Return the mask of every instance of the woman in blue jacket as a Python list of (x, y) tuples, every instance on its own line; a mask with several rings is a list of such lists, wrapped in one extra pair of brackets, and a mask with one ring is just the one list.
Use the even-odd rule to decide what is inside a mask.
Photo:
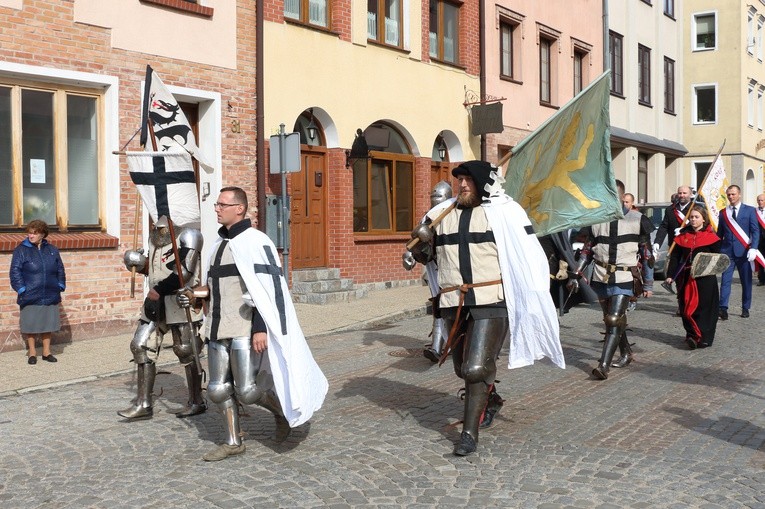
[(51, 333), (60, 330), (60, 322), (59, 305), (61, 301), (61, 294), (65, 289), (66, 283), (64, 266), (57, 248), (46, 241), (49, 231), (48, 226), (43, 220), (32, 220), (26, 228), (27, 236), (14, 250), (10, 269), (11, 286), (17, 293), (17, 303), (20, 307), (20, 328), (22, 336), (26, 337), (28, 345), (29, 364), (36, 364), (37, 360), (35, 345), (36, 335), (41, 334), (43, 347), (43, 360), (50, 362), (58, 362), (50, 352)]

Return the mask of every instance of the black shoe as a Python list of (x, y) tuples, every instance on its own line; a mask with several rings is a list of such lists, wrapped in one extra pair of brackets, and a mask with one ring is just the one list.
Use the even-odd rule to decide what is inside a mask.
[(488, 399), (479, 427), (484, 429), (489, 428), (492, 424), (495, 416), (503, 406), (504, 401), (498, 394), (494, 386), (492, 386)]
[(728, 312), (726, 308), (720, 308), (719, 313), (719, 319), (725, 321), (723, 320), (728, 320)]
[(701, 348), (706, 348), (710, 346), (712, 346), (707, 343), (703, 342), (702, 342), (698, 344), (698, 348), (703, 349)]
[(601, 380), (605, 380), (609, 377), (608, 376), (609, 367), (604, 365), (600, 364), (592, 370), (592, 375)]
[(757, 286), (765, 286), (765, 281), (758, 281), (757, 284)]
[(694, 338), (689, 337), (687, 339), (686, 337), (686, 342), (690, 350), (695, 350), (698, 346), (697, 342), (693, 339)]
[(454, 454), (458, 456), (466, 456), (476, 451), (476, 442), (471, 435), (464, 431), (460, 435), (460, 442), (456, 445), (454, 450)]
[(37, 363), (37, 359), (36, 356), (29, 356), (28, 360), (28, 364), (33, 365)]
[(48, 362), (54, 363), (57, 362), (57, 359), (51, 354), (47, 356), (43, 355), (42, 358), (44, 360)]
[(434, 363), (437, 363), (440, 359), (440, 355), (437, 351), (430, 347), (424, 349), (423, 353), (424, 357), (430, 360)]
[(749, 318), (750, 314), (748, 309), (742, 309), (742, 312), (740, 316), (743, 318)]

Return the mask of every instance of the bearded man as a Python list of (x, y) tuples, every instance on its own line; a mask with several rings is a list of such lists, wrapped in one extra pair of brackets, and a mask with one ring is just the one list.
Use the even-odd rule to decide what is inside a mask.
[(496, 360), (507, 335), (512, 332), (509, 367), (515, 368), (532, 364), (536, 360), (547, 357), (560, 367), (565, 367), (554, 305), (549, 294), (549, 277), (545, 254), (523, 209), (505, 193), (501, 185), (504, 180), (490, 164), (482, 161), (468, 161), (453, 169), (452, 174), (458, 181), (459, 194), (456, 203), (436, 225), (434, 220), (455, 203), (453, 198), (428, 212), (426, 224), (434, 223), (430, 228), (420, 226), (412, 233), (421, 241), (412, 248), (413, 257), (421, 263), (437, 262), (440, 312), (450, 336), (441, 356), (441, 363), (451, 351), (455, 374), (464, 381), (464, 408), (463, 429), (454, 450), (454, 455), (463, 456), (476, 452), (480, 427), (488, 427), (504, 402), (495, 389)]

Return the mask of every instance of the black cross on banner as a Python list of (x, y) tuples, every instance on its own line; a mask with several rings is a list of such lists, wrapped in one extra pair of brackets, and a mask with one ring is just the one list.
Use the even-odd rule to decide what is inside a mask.
[(193, 171), (172, 171), (168, 172), (166, 168), (164, 156), (152, 156), (153, 172), (130, 172), (131, 179), (136, 186), (142, 185), (151, 186), (155, 189), (155, 197), (157, 209), (157, 218), (164, 215), (172, 219), (168, 197), (168, 186), (176, 184), (189, 184), (196, 185), (195, 175)]
[(279, 313), (282, 332), (282, 335), (286, 335), (287, 331), (286, 314), (284, 296), (281, 284), (282, 269), (276, 264), (276, 260), (269, 246), (263, 246), (263, 249), (270, 264), (254, 264), (254, 269), (255, 273), (271, 274), (273, 280), (276, 303)]
[(221, 319), (221, 303), (220, 278), (235, 276), (240, 276), (235, 263), (221, 265), (221, 260), (225, 249), (229, 240), (223, 240), (220, 245), (211, 265), (208, 272), (208, 278), (210, 282), (213, 306), (211, 316), (212, 320), (210, 328), (210, 340), (217, 340), (217, 337)]

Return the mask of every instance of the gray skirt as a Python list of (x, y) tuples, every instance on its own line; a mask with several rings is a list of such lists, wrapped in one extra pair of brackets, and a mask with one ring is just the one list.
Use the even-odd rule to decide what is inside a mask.
[(52, 305), (28, 305), (21, 309), (20, 314), (20, 330), (22, 334), (31, 334), (55, 332), (60, 330), (60, 320), (59, 303)]

